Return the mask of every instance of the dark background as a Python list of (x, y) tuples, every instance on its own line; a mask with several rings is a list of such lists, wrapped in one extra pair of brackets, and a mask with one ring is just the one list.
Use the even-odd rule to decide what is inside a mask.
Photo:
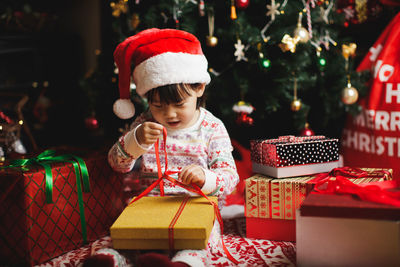
[[(117, 129), (125, 127), (126, 122), (116, 118), (112, 111), (112, 104), (118, 96), (115, 83), (107, 73), (112, 73), (114, 68), (112, 55), (117, 37), (113, 25), (113, 20), (109, 1), (92, 0), (78, 1), (17, 1), (1, 1), (0, 9), (0, 109), (12, 118), (16, 118), (14, 106), (21, 95), (29, 95), (29, 100), (23, 110), (25, 125), (29, 129), (31, 136), (26, 131), (21, 131), (21, 140), (29, 152), (57, 146), (66, 146), (95, 149), (103, 148), (111, 145), (122, 132)], [(351, 25), (343, 30), (343, 35), (352, 36), (358, 45), (356, 63), (360, 61), (388, 23), (398, 11), (397, 7), (384, 7), (378, 18), (356, 25)], [(244, 128), (228, 122), (233, 138), (247, 140), (262, 128), (274, 127), (275, 131), (271, 131), (271, 135), (289, 132), (294, 129), (279, 129), (279, 116), (271, 125), (258, 125), (254, 128)], [(87, 92), (82, 82), (93, 72), (97, 74), (90, 79), (95, 79), (99, 87), (94, 96)], [(332, 129), (331, 136), (337, 137), (342, 129)], [(99, 120), (99, 127), (92, 127), (91, 118)]]

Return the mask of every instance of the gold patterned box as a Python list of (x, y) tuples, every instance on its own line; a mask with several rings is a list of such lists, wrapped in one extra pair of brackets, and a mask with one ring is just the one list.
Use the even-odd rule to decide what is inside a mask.
[[(245, 192), (245, 217), (266, 218), (278, 219), (295, 220), (295, 211), (298, 209), (305, 198), (311, 191), (316, 183), (315, 179), (316, 175), (308, 176), (302, 176), (289, 178), (277, 179), (259, 174), (258, 174), (246, 179)], [(361, 170), (365, 171), (369, 174), (364, 177), (350, 180), (357, 184), (387, 180), (391, 180), (392, 169), (361, 168)], [(382, 172), (380, 176), (376, 173), (383, 170), (387, 172), (387, 173)]]

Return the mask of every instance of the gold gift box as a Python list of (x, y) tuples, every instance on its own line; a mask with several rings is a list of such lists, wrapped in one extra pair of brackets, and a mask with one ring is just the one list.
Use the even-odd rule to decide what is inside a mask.
[[(185, 197), (183, 196), (173, 196), (153, 197), (143, 197), (126, 208), (110, 228), (110, 232), (114, 248), (119, 249), (169, 249), (169, 226)], [(173, 228), (174, 249), (202, 249), (206, 248), (211, 230), (213, 226), (215, 217), (214, 208), (204, 197), (190, 197)], [(217, 204), (217, 197), (208, 197), (214, 202)]]

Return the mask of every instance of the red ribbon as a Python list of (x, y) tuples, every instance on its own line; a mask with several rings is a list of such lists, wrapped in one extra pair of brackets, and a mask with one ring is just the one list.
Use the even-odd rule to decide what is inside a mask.
[[(128, 206), (132, 204), (137, 201), (144, 196), (145, 196), (151, 191), (158, 185), (160, 185), (160, 192), (162, 196), (164, 195), (163, 184), (163, 178), (169, 181), (175, 185), (179, 186), (191, 192), (197, 193), (207, 199), (210, 204), (214, 207), (214, 212), (220, 226), (221, 234), (223, 234), (223, 221), (217, 204), (207, 197), (196, 184), (192, 183), (189, 185), (184, 184), (171, 177), (170, 175), (178, 173), (177, 171), (172, 171), (168, 170), (168, 161), (167, 157), (166, 144), (167, 132), (165, 128), (163, 128), (164, 149), (165, 161), (165, 167), (164, 174), (162, 174), (159, 152), (159, 139), (155, 144), (155, 152), (158, 171), (158, 179), (154, 182), (148, 187), (140, 194), (136, 197), (132, 199)], [(224, 243), (222, 236), (221, 236), (222, 246), (229, 260), (236, 264), (240, 263), (230, 254)], [(171, 222), (169, 232), (169, 239), (170, 249), (172, 250), (171, 244), (173, 244), (173, 231), (172, 229), (174, 224), (175, 223)], [(179, 208), (178, 211), (173, 220), (176, 222), (180, 214), (183, 209)]]
[(175, 215), (173, 219), (172, 219), (168, 228), (169, 234), (169, 248), (170, 250), (174, 250), (174, 227), (179, 218), (183, 211), (186, 205), (189, 200), (189, 196), (186, 196), (182, 201), (182, 202)]
[(394, 189), (399, 187), (399, 181), (395, 180), (359, 184), (355, 184), (348, 178), (377, 177), (382, 177), (383, 174), (390, 173), (384, 170), (379, 170), (371, 172), (367, 172), (360, 169), (347, 167), (333, 169), (330, 173), (325, 173), (319, 174), (313, 181), (317, 180), (313, 193), (326, 194), (348, 194), (358, 196), (361, 200), (390, 205), (400, 207), (400, 191), (389, 191), (386, 189)]
[(313, 179), (308, 182), (311, 183), (316, 183), (320, 182), (322, 183), (332, 177), (341, 177), (350, 179), (369, 178), (383, 178), (387, 179), (391, 177), (391, 173), (387, 170), (383, 170), (365, 171), (361, 169), (352, 167), (341, 167), (339, 168), (335, 168), (328, 172), (317, 174)]

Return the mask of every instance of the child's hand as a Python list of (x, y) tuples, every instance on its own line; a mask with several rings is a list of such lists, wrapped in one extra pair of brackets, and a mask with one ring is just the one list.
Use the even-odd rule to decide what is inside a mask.
[(153, 122), (144, 122), (142, 125), (137, 128), (136, 133), (136, 138), (140, 145), (143, 145), (148, 146), (154, 144), (157, 140), (157, 139), (161, 137), (163, 132), (163, 126), (160, 124)]
[(203, 170), (200, 166), (192, 164), (187, 166), (183, 168), (181, 172), (178, 176), (178, 180), (185, 184), (188, 184), (193, 183), (202, 188), (205, 182), (205, 174)]

